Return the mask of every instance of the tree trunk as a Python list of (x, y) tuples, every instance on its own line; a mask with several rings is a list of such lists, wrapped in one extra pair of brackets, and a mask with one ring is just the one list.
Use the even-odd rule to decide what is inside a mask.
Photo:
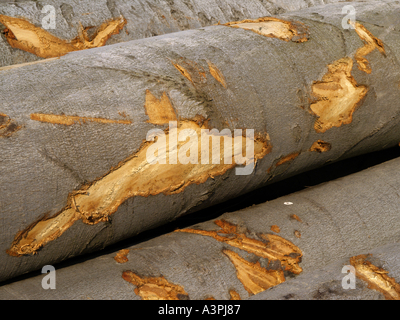
[[(3, 31), (0, 38), (0, 67), (16, 64), (26, 63), (57, 56), (69, 51), (79, 50), (107, 44), (112, 44), (185, 30), (209, 26), (214, 24), (247, 19), (252, 19), (323, 4), (338, 2), (338, 0), (319, 0), (315, 1), (295, 0), (287, 1), (277, 0), (273, 1), (251, 0), (177, 0), (173, 1), (151, 0), (110, 0), (94, 1), (53, 0), (36, 2), (30, 1), (14, 3), (9, 2), (0, 5), (0, 32)], [(53, 43), (57, 42), (66, 47), (64, 51), (50, 50), (46, 52), (31, 47), (48, 47), (47, 37), (49, 42)], [(97, 38), (97, 41), (80, 41), (79, 31), (87, 32), (89, 38)], [(117, 22), (114, 27), (104, 28), (104, 32), (96, 33), (94, 28), (110, 24), (112, 20)], [(54, 6), (55, 13), (53, 26), (50, 19), (51, 11), (46, 5)], [(65, 43), (69, 41), (79, 42), (80, 46), (70, 46)], [(34, 41), (37, 36), (41, 36), (41, 45)], [(26, 29), (32, 32), (26, 37)], [(14, 40), (19, 40), (20, 36), (24, 42)], [(5, 27), (9, 32), (4, 32)]]
[[(182, 216), (230, 199), (265, 185), (330, 162), (396, 145), (400, 138), (399, 113), (400, 49), (395, 25), (400, 9), (395, 1), (354, 4), (359, 22), (353, 22), (354, 29), (342, 29), (342, 4), (324, 6), (283, 16), (210, 27), (68, 54), (56, 60), (1, 70), (0, 153), (0, 214), (2, 230), (0, 234), (0, 281), (77, 255), (96, 250)], [(225, 133), (224, 139), (213, 130), (211, 144), (203, 145), (200, 131), (214, 128)], [(159, 156), (159, 163), (151, 164), (155, 154)], [(163, 165), (163, 155), (169, 160)], [(178, 145), (177, 135), (183, 138)]]
[[(400, 237), (399, 199), (400, 185), (400, 157), (360, 172), (288, 195), (262, 204), (222, 215), (215, 220), (201, 223), (188, 228), (178, 229), (171, 233), (72, 265), (61, 268), (56, 267), (56, 290), (43, 290), (42, 281), (44, 274), (8, 284), (0, 288), (0, 299), (210, 299), (229, 299), (233, 297), (261, 299), (336, 298), (399, 298), (399, 262), (398, 257)], [(357, 272), (356, 290), (344, 290), (341, 286), (342, 279), (347, 275), (341, 272), (344, 265), (354, 266)], [(368, 290), (366, 285), (379, 291)]]

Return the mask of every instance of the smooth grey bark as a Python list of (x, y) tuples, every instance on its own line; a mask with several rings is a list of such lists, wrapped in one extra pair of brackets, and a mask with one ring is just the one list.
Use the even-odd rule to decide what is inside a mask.
[[(213, 25), (219, 22), (224, 23), (231, 21), (250, 19), (303, 9), (308, 7), (338, 2), (338, 0), (318, 0), (314, 1), (296, 0), (276, 0), (272, 1), (252, 0), (179, 0), (172, 1), (158, 0), (92, 0), (78, 1), (72, 0), (49, 0), (45, 1), (0, 1), (0, 14), (12, 17), (24, 18), (41, 28), (43, 18), (48, 15), (48, 11), (41, 12), (46, 5), (52, 5), (56, 12), (56, 28), (47, 30), (52, 34), (62, 39), (71, 40), (78, 36), (79, 22), (85, 27), (92, 26), (100, 26), (104, 21), (123, 15), (127, 21), (127, 25), (118, 34), (113, 36), (107, 41), (107, 45), (117, 43), (191, 29)], [(2, 34), (0, 34), (0, 67), (9, 65), (42, 60), (34, 54), (17, 49), (12, 48)], [(0, 32), (4, 28), (0, 23)]]
[[(298, 275), (286, 273), (286, 281), (251, 297), (237, 277), (235, 266), (221, 250), (228, 249), (235, 252), (251, 263), (259, 262), (261, 267), (268, 269), (280, 269), (282, 265), (217, 240), (209, 236), (188, 233), (174, 232), (128, 247), (127, 262), (118, 264), (114, 259), (117, 252), (106, 254), (72, 265), (56, 270), (56, 290), (44, 290), (41, 283), (45, 274), (0, 286), (0, 299), (141, 299), (134, 291), (135, 286), (121, 278), (124, 271), (131, 271), (143, 277), (163, 277), (171, 283), (183, 287), (190, 299), (204, 299), (212, 297), (225, 300), (230, 298), (229, 290), (235, 290), (242, 299), (313, 299), (382, 299), (381, 293), (368, 289), (364, 281), (356, 280), (356, 290), (342, 290), (341, 283), (343, 265), (350, 265), (349, 258), (363, 254), (372, 254), (374, 266), (383, 267), (398, 284), (400, 280), (400, 260), (399, 253), (400, 231), (399, 207), (400, 203), (400, 159), (398, 158), (354, 174), (322, 184), (255, 206), (223, 215), (215, 220), (224, 220), (237, 226), (248, 238), (262, 240), (262, 234), (274, 234), (270, 229), (272, 225), (279, 225), (280, 231), (279, 236), (299, 247), (303, 255), (299, 264), (303, 271)], [(214, 231), (221, 230), (213, 221), (192, 225), (192, 229)], [(293, 214), (297, 215), (302, 221), (291, 218)], [(295, 234), (296, 230), (302, 234), (299, 239)], [(227, 239), (233, 235), (226, 234)]]
[[(222, 26), (215, 26), (71, 53), (57, 60), (0, 71), (0, 110), (22, 128), (7, 138), (0, 138), (0, 264), (0, 281), (82, 254), (96, 250), (182, 216), (230, 199), (265, 185), (320, 166), (330, 162), (393, 146), (400, 142), (399, 107), (400, 55), (399, 32), (395, 24), (400, 10), (395, 1), (374, 3), (353, 3), (357, 10), (357, 20), (362, 22), (371, 33), (383, 41), (386, 49), (386, 58), (376, 50), (367, 56), (373, 70), (371, 74), (360, 71), (354, 62), (352, 74), (358, 84), (368, 85), (369, 90), (362, 104), (355, 112), (351, 123), (319, 133), (314, 130), (315, 116), (308, 111), (312, 84), (326, 74), (328, 65), (344, 57), (353, 55), (364, 44), (353, 30), (341, 29), (343, 3), (314, 8), (281, 17), (301, 21), (309, 27), (310, 39), (303, 43), (288, 42), (263, 36), (250, 31)], [(107, 222), (90, 225), (77, 221), (61, 236), (45, 245), (37, 254), (14, 257), (6, 253), (17, 234), (45, 215), (52, 217), (65, 207), (70, 193), (103, 176), (120, 163), (136, 152), (150, 129), (167, 127), (150, 124), (144, 108), (146, 89), (159, 98), (166, 91), (179, 117), (191, 119), (198, 114), (208, 117), (211, 128), (241, 128), (254, 129), (255, 133), (269, 133), (272, 151), (258, 162), (251, 175), (239, 176), (232, 170), (198, 185), (192, 184), (178, 194), (130, 198), (123, 203)], [(29, 119), (32, 113), (59, 114), (119, 119), (123, 111), (133, 124), (125, 125), (90, 122), (67, 126), (39, 122)], [(207, 82), (191, 84), (170, 61), (194, 61), (206, 70)], [(226, 77), (227, 90), (208, 73), (207, 59), (217, 66)], [(333, 145), (330, 151), (321, 153), (308, 151), (313, 143), (320, 139)], [(280, 159), (295, 152), (301, 153), (293, 160), (276, 167)]]

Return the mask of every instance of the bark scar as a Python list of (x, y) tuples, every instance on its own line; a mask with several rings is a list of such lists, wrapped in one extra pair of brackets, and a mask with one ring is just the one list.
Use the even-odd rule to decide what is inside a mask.
[(264, 17), (253, 20), (249, 19), (239, 21), (229, 22), (222, 25), (236, 28), (240, 28), (253, 31), (258, 34), (268, 37), (275, 38), (286, 41), (291, 41), (301, 43), (309, 40), (309, 32), (307, 27), (303, 23), (296, 21), (288, 21), (276, 18), (270, 17)]
[(384, 295), (387, 300), (400, 300), (400, 286), (395, 280), (395, 279), (389, 276), (387, 271), (381, 268), (374, 265), (366, 259), (372, 255), (358, 255), (350, 258), (350, 263), (356, 270), (356, 276), (368, 284), (368, 288), (376, 290), (380, 292)]
[(168, 97), (164, 91), (162, 96), (159, 100), (149, 91), (151, 90), (146, 90), (146, 96), (145, 107), (146, 113), (149, 117), (149, 120), (147, 122), (160, 125), (169, 123), (169, 121), (176, 121), (177, 119), (174, 109)]
[(19, 125), (7, 115), (2, 113), (0, 113), (0, 138), (4, 137), (7, 138), (11, 136), (22, 128), (23, 127)]
[(236, 253), (230, 250), (225, 249), (223, 252), (231, 261), (235, 267), (236, 271), (237, 277), (241, 282), (250, 295), (253, 295), (259, 293), (279, 284), (285, 282), (284, 274), (282, 270), (268, 270), (262, 267), (259, 262), (253, 263), (246, 260), (241, 257)]
[(114, 258), (118, 263), (125, 263), (129, 261), (127, 257), (127, 256), (129, 253), (129, 249), (122, 249), (118, 251), (118, 252)]
[(225, 89), (227, 88), (227, 84), (225, 78), (223, 74), (220, 70), (216, 65), (209, 61), (207, 61), (209, 68), (210, 73)]
[(266, 240), (266, 242), (250, 238), (245, 233), (239, 233), (236, 226), (224, 220), (216, 220), (215, 224), (219, 226), (222, 230), (214, 231), (207, 231), (188, 228), (175, 230), (175, 232), (183, 232), (207, 236), (211, 237), (218, 241), (254, 254), (262, 258), (266, 258), (270, 261), (274, 261), (279, 260), (284, 269), (295, 274), (299, 274), (303, 271), (299, 265), (302, 255), (301, 250), (291, 242), (277, 235), (267, 234), (262, 234), (261, 237)]
[(314, 142), (309, 150), (309, 151), (316, 152), (320, 153), (329, 151), (330, 149), (331, 151), (331, 144), (322, 140), (318, 139), (320, 140), (318, 140)]
[(378, 49), (385, 58), (386, 54), (384, 47), (383, 42), (379, 39), (373, 36), (372, 33), (367, 30), (361, 23), (355, 22), (350, 21), (350, 23), (354, 28), (356, 32), (360, 38), (365, 44), (365, 45), (357, 50), (355, 55), (355, 59), (358, 64), (358, 69), (367, 73), (367, 74), (371, 74), (372, 70), (368, 60), (364, 57), (367, 55), (373, 51), (373, 50)]
[(111, 123), (120, 124), (130, 124), (133, 122), (129, 120), (115, 120), (102, 118), (86, 117), (75, 116), (59, 115), (47, 114), (35, 113), (30, 115), (31, 120), (48, 123), (64, 125), (70, 126), (76, 124), (83, 124), (87, 122), (94, 122), (108, 124), (113, 124)]
[(272, 169), (274, 169), (279, 166), (292, 161), (298, 157), (301, 153), (302, 152), (295, 152), (288, 155), (282, 157), (277, 160), (276, 164), (272, 165), (267, 171), (269, 175), (272, 171)]
[(188, 59), (182, 58), (179, 59), (174, 61), (170, 60), (174, 67), (187, 79), (194, 85), (199, 84), (203, 84), (206, 82), (207, 76), (206, 78), (206, 73), (203, 67), (195, 62)]
[[(209, 144), (209, 154), (211, 158), (215, 153), (222, 161), (217, 163), (213, 161), (203, 164), (202, 157), (201, 130), (207, 129), (207, 121), (203, 118), (202, 122), (198, 119), (178, 121), (175, 129), (160, 130), (160, 135), (152, 141), (146, 141), (140, 146), (139, 150), (113, 168), (105, 175), (69, 194), (67, 201), (67, 206), (51, 218), (44, 218), (32, 226), (17, 234), (7, 253), (13, 256), (19, 256), (27, 254), (35, 254), (41, 247), (59, 237), (78, 220), (90, 225), (108, 221), (110, 215), (116, 212), (121, 204), (130, 198), (137, 196), (146, 197), (162, 193), (168, 195), (183, 192), (186, 187), (192, 184), (203, 184), (210, 178), (221, 175), (236, 166), (235, 160), (237, 155), (247, 154), (246, 145), (251, 142), (248, 137), (228, 138), (228, 144), (233, 151), (230, 163), (225, 161), (224, 155), (225, 136), (216, 135), (217, 139), (224, 140), (219, 146), (213, 143)], [(255, 163), (271, 151), (270, 141), (260, 137), (256, 137), (253, 142), (254, 148), (254, 154), (251, 159), (244, 156), (246, 163)], [(172, 162), (170, 149), (179, 154), (185, 154), (189, 151), (197, 151), (197, 163), (184, 163), (180, 161)], [(187, 141), (178, 141), (177, 137), (183, 130), (190, 130), (200, 138)], [(155, 155), (156, 151), (158, 159), (155, 164), (150, 164), (148, 154)], [(210, 130), (210, 137), (215, 136)], [(174, 143), (175, 138), (176, 148), (170, 143)], [(163, 163), (162, 159), (169, 160)]]
[(26, 20), (21, 18), (16, 18), (3, 15), (0, 15), (0, 23), (6, 26), (3, 32), (6, 39), (10, 46), (36, 55), (42, 58), (51, 58), (63, 56), (69, 52), (104, 46), (109, 38), (113, 35), (118, 34), (127, 23), (126, 19), (121, 16), (118, 18), (109, 20), (100, 25), (92, 37), (89, 37), (87, 32), (91, 27), (84, 28), (80, 24), (79, 34), (77, 37), (69, 41), (58, 38), (42, 28), (38, 27)]
[(182, 286), (174, 284), (166, 280), (163, 276), (159, 277), (141, 277), (137, 275), (131, 271), (123, 271), (122, 278), (126, 281), (136, 286), (134, 291), (136, 295), (140, 296), (144, 300), (188, 300), (189, 296)]
[(353, 59), (346, 57), (336, 61), (328, 66), (328, 72), (323, 76), (322, 81), (317, 81), (313, 83), (312, 88), (313, 94), (319, 99), (310, 105), (310, 109), (317, 117), (314, 126), (315, 132), (322, 133), (333, 127), (339, 127), (345, 124), (351, 123), (353, 114), (356, 109), (361, 103), (368, 91), (368, 87), (363, 85), (358, 85), (356, 81), (351, 74), (353, 63)]

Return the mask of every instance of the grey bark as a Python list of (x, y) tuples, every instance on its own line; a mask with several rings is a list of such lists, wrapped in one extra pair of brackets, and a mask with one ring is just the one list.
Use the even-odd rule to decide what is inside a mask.
[[(374, 266), (383, 267), (398, 284), (400, 279), (399, 243), (400, 239), (399, 199), (400, 185), (400, 159), (398, 158), (351, 175), (309, 188), (262, 204), (222, 215), (218, 220), (223, 219), (246, 231), (246, 237), (261, 240), (261, 234), (272, 234), (270, 227), (277, 224), (281, 230), (278, 235), (291, 242), (301, 249), (303, 256), (299, 265), (304, 270), (298, 275), (285, 275), (287, 281), (251, 297), (237, 277), (235, 268), (228, 257), (222, 253), (223, 248), (231, 250), (252, 263), (259, 262), (262, 268), (279, 269), (280, 265), (259, 256), (218, 241), (208, 236), (186, 233), (174, 232), (125, 248), (129, 250), (127, 263), (117, 263), (114, 259), (117, 251), (59, 269), (56, 265), (56, 290), (43, 290), (42, 285), (43, 274), (0, 287), (0, 299), (141, 299), (134, 291), (135, 286), (122, 279), (123, 272), (129, 270), (143, 277), (163, 277), (173, 284), (182, 286), (191, 299), (201, 300), (211, 297), (224, 300), (230, 299), (229, 290), (235, 290), (241, 298), (264, 299), (382, 299), (382, 294), (367, 288), (365, 281), (357, 280), (355, 290), (342, 290), (341, 281), (345, 275), (341, 272), (344, 265), (349, 265), (349, 258), (363, 254), (372, 254)], [(210, 231), (219, 229), (212, 220), (192, 226), (191, 228)], [(291, 218), (295, 213), (303, 222)], [(301, 232), (301, 238), (295, 237), (295, 231)]]
[[(393, 146), (399, 142), (400, 54), (399, 32), (396, 25), (400, 7), (395, 1), (367, 3), (354, 3), (358, 21), (362, 21), (369, 31), (383, 41), (386, 49), (386, 57), (375, 51), (368, 56), (373, 72), (369, 75), (353, 67), (352, 74), (358, 84), (368, 85), (369, 91), (361, 106), (354, 113), (352, 123), (317, 134), (314, 129), (315, 116), (308, 111), (312, 82), (321, 79), (327, 71), (327, 65), (353, 53), (364, 44), (354, 31), (341, 29), (343, 4), (329, 5), (282, 16), (306, 23), (310, 32), (310, 40), (301, 44), (265, 37), (250, 31), (222, 26), (215, 26), (72, 53), (57, 60), (0, 71), (0, 86), (1, 112), (9, 116), (21, 129), (9, 137), (0, 139), (0, 264), (0, 281), (82, 254), (96, 250), (182, 216), (230, 199), (265, 185), (334, 161)], [(51, 217), (66, 206), (69, 193), (102, 176), (137, 151), (149, 130), (159, 127), (150, 123), (144, 109), (146, 89), (158, 97), (166, 91), (179, 116), (190, 119), (199, 114), (209, 118), (211, 128), (248, 128), (260, 133), (267, 132), (271, 138), (272, 151), (258, 162), (252, 174), (247, 176), (237, 176), (234, 169), (198, 185), (194, 184), (177, 194), (130, 198), (106, 221), (91, 226), (78, 221), (57, 239), (47, 244), (35, 255), (13, 257), (6, 253), (17, 234), (46, 214)], [(64, 126), (38, 122), (30, 119), (32, 113), (60, 114), (117, 119), (122, 111), (134, 122), (130, 125), (106, 124), (91, 122), (80, 125)], [(207, 83), (191, 84), (170, 62), (182, 58), (194, 61), (208, 71), (207, 60), (217, 65), (226, 78), (227, 90), (207, 72)], [(320, 153), (307, 151), (319, 138), (332, 144), (331, 151)], [(278, 160), (294, 152), (301, 152), (295, 160), (274, 168)]]
[[(256, 0), (177, 0), (173, 1), (157, 0), (88, 0), (84, 1), (64, 0), (50, 0), (46, 1), (0, 1), (0, 14), (13, 17), (24, 18), (41, 28), (43, 18), (50, 13), (41, 11), (46, 4), (54, 6), (56, 13), (56, 29), (49, 29), (48, 31), (61, 39), (70, 40), (78, 36), (78, 27), (81, 22), (83, 27), (94, 26), (100, 26), (104, 21), (123, 15), (127, 21), (127, 25), (118, 34), (113, 36), (107, 41), (107, 45), (180, 31), (213, 25), (219, 22), (224, 23), (231, 21), (237, 21), (245, 19), (250, 19), (303, 9), (308, 7), (338, 2), (338, 0), (318, 0), (314, 1), (296, 0), (276, 0), (272, 1)], [(42, 60), (34, 54), (17, 49), (12, 48), (1, 33), (0, 34), (0, 67), (10, 65)], [(0, 33), (4, 27), (0, 23)]]

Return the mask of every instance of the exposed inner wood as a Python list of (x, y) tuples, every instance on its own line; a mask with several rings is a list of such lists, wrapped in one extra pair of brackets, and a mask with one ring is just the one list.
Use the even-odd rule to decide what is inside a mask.
[(276, 164), (276, 166), (279, 166), (285, 163), (293, 160), (299, 156), (300, 154), (300, 152), (295, 152), (290, 154), (286, 156), (285, 156), (279, 160)]
[(315, 132), (322, 133), (333, 127), (339, 127), (344, 124), (348, 124), (352, 122), (352, 117), (354, 112), (368, 92), (368, 87), (363, 85), (358, 85), (351, 74), (353, 63), (352, 58), (346, 57), (336, 61), (328, 66), (328, 72), (323, 76), (322, 81), (314, 82), (312, 86), (312, 92), (319, 99), (310, 106), (312, 112), (318, 117), (315, 122), (314, 126)]
[(151, 90), (146, 90), (145, 107), (146, 113), (149, 117), (148, 123), (159, 124), (159, 125), (163, 124), (167, 124), (171, 121), (176, 121), (177, 119), (174, 109), (168, 97), (164, 91), (162, 96), (159, 100), (149, 91)]
[(322, 140), (316, 140), (312, 145), (310, 149), (310, 151), (314, 151), (320, 153), (329, 151), (331, 148), (331, 144)]
[(125, 263), (129, 261), (127, 257), (127, 256), (129, 253), (129, 249), (122, 249), (118, 251), (118, 252), (114, 258), (118, 263)]
[(237, 291), (231, 290), (229, 292), (230, 296), (230, 300), (241, 300), (241, 298), (239, 294), (240, 293), (235, 292)]
[(209, 68), (210, 74), (225, 88), (227, 88), (227, 84), (225, 78), (223, 74), (217, 66), (209, 61), (207, 61)]
[(272, 225), (271, 227), (271, 231), (276, 232), (274, 233), (279, 233), (280, 231), (280, 230), (279, 226), (275, 225)]
[(288, 155), (282, 157), (273, 165), (269, 168), (268, 168), (267, 172), (270, 174), (272, 170), (273, 169), (285, 163), (290, 162), (297, 158), (301, 153), (302, 152), (295, 152)]
[(304, 222), (295, 214), (294, 214), (290, 216), (292, 218), (290, 219), (296, 220), (301, 223)]
[(223, 253), (228, 256), (231, 261), (235, 267), (236, 271), (237, 277), (241, 282), (250, 295), (253, 295), (259, 293), (279, 284), (284, 282), (285, 280), (284, 274), (282, 270), (269, 270), (262, 268), (259, 262), (253, 263), (246, 260), (241, 257), (236, 253), (230, 250), (224, 249)]
[[(131, 197), (139, 196), (146, 197), (162, 193), (168, 195), (182, 192), (188, 185), (204, 183), (207, 179), (223, 174), (237, 165), (235, 160), (238, 156), (242, 156), (247, 164), (254, 163), (269, 153), (271, 148), (269, 142), (261, 138), (252, 139), (245, 137), (228, 137), (214, 134), (210, 130), (209, 141), (216, 138), (221, 144), (209, 143), (209, 164), (203, 164), (202, 153), (202, 138), (202, 129), (207, 129), (206, 122), (185, 120), (179, 121), (176, 129), (165, 129), (162, 136), (142, 144), (138, 151), (110, 171), (105, 175), (73, 192), (67, 197), (68, 205), (54, 216), (40, 221), (17, 234), (8, 252), (10, 255), (17, 256), (36, 253), (43, 245), (59, 237), (78, 220), (91, 225), (108, 220), (109, 216), (116, 212), (121, 204)], [(176, 159), (188, 158), (188, 152), (196, 154), (197, 163), (182, 163)], [(160, 160), (152, 165), (148, 160), (148, 154), (152, 155), (157, 153), (158, 159), (165, 159), (165, 164)], [(177, 141), (180, 133), (189, 132), (184, 130), (191, 130), (192, 135), (184, 141)], [(251, 142), (254, 146), (254, 156), (246, 154), (246, 147)], [(225, 142), (232, 152), (230, 157), (225, 162)], [(219, 164), (212, 161), (217, 154)]]
[(0, 138), (7, 138), (11, 136), (16, 132), (22, 128), (22, 126), (20, 126), (6, 114), (0, 113)]
[(176, 63), (173, 63), (174, 67), (186, 78), (191, 82), (193, 83), (192, 78), (189, 72), (183, 67)]
[(183, 232), (196, 234), (211, 237), (218, 241), (225, 243), (229, 245), (246, 251), (254, 254), (262, 258), (266, 258), (270, 261), (274, 261), (279, 260), (284, 269), (295, 274), (299, 274), (303, 271), (299, 265), (302, 255), (301, 250), (291, 242), (277, 235), (263, 234), (260, 236), (268, 242), (266, 242), (250, 238), (244, 233), (239, 233), (236, 226), (224, 220), (216, 220), (215, 223), (222, 229), (217, 231), (208, 231), (188, 228), (175, 230), (175, 232)]
[(373, 50), (378, 49), (386, 58), (386, 53), (384, 47), (383, 42), (379, 39), (375, 37), (361, 24), (357, 22), (350, 22), (361, 39), (365, 44), (364, 46), (358, 49), (355, 55), (355, 60), (357, 61), (359, 69), (369, 74), (373, 71), (368, 60), (364, 57), (373, 51)]
[(111, 36), (120, 32), (127, 22), (122, 16), (118, 18), (106, 21), (95, 32), (92, 37), (88, 36), (87, 32), (89, 28), (84, 28), (80, 25), (79, 35), (75, 38), (69, 41), (58, 38), (42, 28), (38, 27), (26, 20), (21, 18), (16, 18), (3, 15), (0, 15), (0, 23), (6, 26), (4, 34), (10, 46), (36, 55), (42, 58), (50, 58), (63, 56), (69, 52), (103, 46)]
[(205, 83), (207, 78), (206, 73), (203, 67), (195, 62), (188, 59), (184, 59), (182, 58), (176, 61), (171, 61), (171, 62), (176, 69), (187, 79), (194, 85), (199, 84)]
[(163, 276), (159, 277), (141, 277), (137, 275), (131, 271), (126, 271), (122, 273), (122, 278), (126, 281), (131, 283), (136, 286), (134, 291), (136, 295), (140, 296), (144, 300), (188, 300), (189, 296), (188, 295), (182, 286), (174, 284), (166, 280)]
[(395, 279), (389, 276), (387, 271), (381, 268), (374, 265), (366, 259), (372, 255), (359, 255), (354, 257), (350, 258), (350, 264), (355, 268), (356, 272), (356, 276), (362, 280), (368, 283), (368, 288), (376, 290), (380, 292), (384, 295), (387, 300), (400, 300), (400, 286), (395, 280)]
[(307, 27), (303, 23), (286, 21), (281, 19), (270, 17), (262, 17), (264, 18), (254, 19), (255, 20), (248, 19), (240, 21), (230, 22), (223, 25), (228, 26), (235, 28), (240, 28), (253, 31), (258, 34), (268, 37), (275, 38), (286, 41), (303, 42), (307, 41), (309, 37), (309, 33)]
[(49, 123), (55, 124), (66, 125), (68, 126), (76, 124), (83, 124), (87, 122), (95, 122), (107, 124), (115, 123), (118, 124), (130, 124), (133, 122), (129, 120), (116, 120), (101, 118), (86, 117), (74, 116), (60, 115), (46, 114), (36, 113), (30, 115), (31, 120)]

